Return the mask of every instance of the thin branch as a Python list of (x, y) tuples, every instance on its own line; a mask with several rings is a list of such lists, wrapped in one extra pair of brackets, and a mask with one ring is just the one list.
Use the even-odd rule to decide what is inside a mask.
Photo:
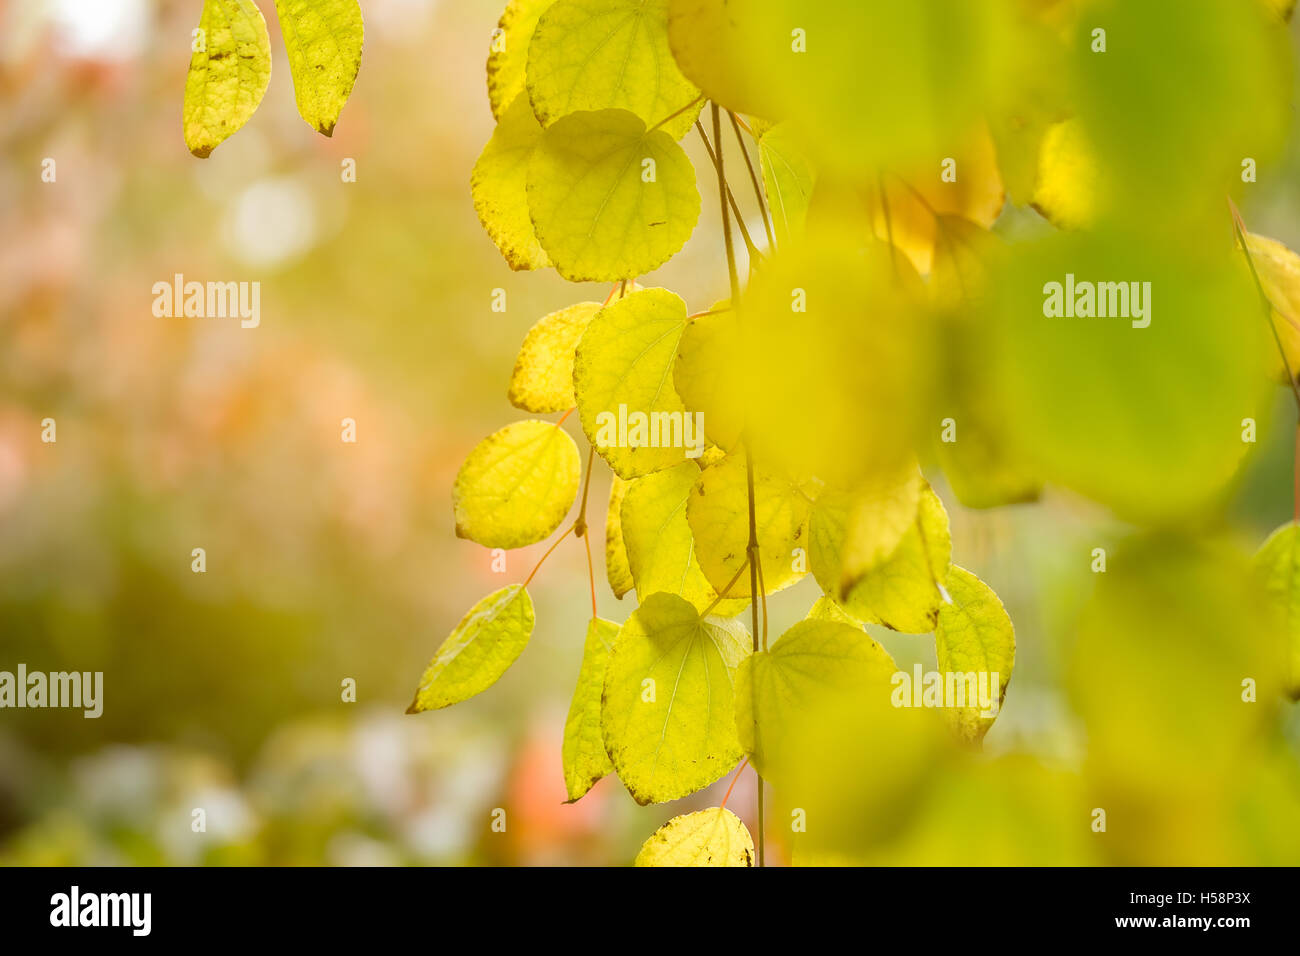
[(739, 122), (735, 113), (728, 110), (737, 142), (739, 145), (747, 167), (759, 209), (767, 235), (770, 249), (775, 249), (776, 245), (772, 224), (768, 212), (765, 196), (742, 136)]
[(706, 616), (723, 600), (730, 590), (735, 584), (748, 565), (748, 558), (746, 560), (720, 592), (713, 602), (700, 614), (702, 618)]
[[(762, 254), (754, 244), (746, 227), (733, 194), (728, 186), (722, 186), (724, 198), (724, 213), (727, 201), (735, 215), (737, 224), (750, 257), (751, 263), (763, 259)], [(701, 122), (697, 121), (696, 128), (715, 167), (721, 172), (720, 165), (720, 155), (716, 153), (705, 132)], [(717, 138), (717, 124), (715, 124), (715, 141)], [(729, 237), (729, 227), (727, 232)]]
[(705, 99), (705, 94), (701, 93), (700, 95), (685, 106), (671, 114), (667, 117), (652, 126), (649, 131), (657, 130), (668, 122), (680, 115), (687, 112), (700, 103)]

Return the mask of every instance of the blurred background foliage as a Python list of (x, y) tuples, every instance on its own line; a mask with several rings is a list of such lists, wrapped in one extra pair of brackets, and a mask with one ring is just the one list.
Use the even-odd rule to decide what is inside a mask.
[[(509, 270), (479, 225), (469, 198), (469, 170), (492, 129), (482, 69), (500, 0), (363, 0), (367, 44), (354, 94), (331, 140), (299, 119), (287, 70), (278, 66), (257, 116), (204, 162), (187, 153), (179, 113), (197, 0), (0, 0), (0, 669), (104, 671), (104, 716), (86, 721), (77, 710), (0, 711), (0, 863), (111, 863), (626, 863), (654, 827), (674, 814), (718, 803), (729, 780), (675, 805), (638, 808), (611, 777), (567, 807), (558, 751), (588, 615), (585, 557), (576, 543), (559, 548), (533, 586), (539, 627), (525, 655), (492, 690), (450, 712), (404, 717), (416, 675), (467, 606), (503, 583), (484, 548), (454, 538), (449, 492), (458, 464), (477, 440), (513, 417), (504, 396), (517, 342), (540, 315), (609, 290)], [(1300, 863), (1300, 716), (1264, 685), (1254, 712), (1221, 691), (1257, 666), (1278, 626), (1253, 605), (1244, 557), (1292, 513), (1293, 414), (1281, 389), (1216, 517), (1214, 539), (1142, 535), (1101, 507), (1052, 489), (1039, 502), (980, 512), (961, 507), (937, 471), (932, 477), (953, 520), (954, 559), (996, 588), (1017, 628), (1016, 675), (982, 754), (956, 753), (919, 712), (825, 715), (809, 732), (808, 793), (776, 796), (768, 852), (780, 860), (806, 852), (784, 837), (795, 806), (842, 821), (830, 846), (810, 835), (806, 861), (985, 863)], [(173, 277), (262, 282), (262, 326), (243, 330), (235, 320), (154, 318), (151, 287)], [(642, 284), (672, 287), (697, 311), (727, 295), (715, 191), (702, 175), (703, 218), (682, 253)], [(1300, 247), (1300, 142), (1293, 128), (1277, 160), (1242, 200), (1251, 229)], [(772, 602), (773, 635), (803, 616), (818, 593), (811, 577)], [(934, 666), (933, 642), (873, 629), (901, 666)], [(1011, 240), (1050, 231), (1033, 211), (1007, 207), (995, 230)], [(1153, 104), (1175, 150), (1217, 135)], [(1108, 117), (1113, 98), (1102, 87), (1092, 116), (1122, 143), (1137, 112)], [(1063, 392), (1058, 460), (1071, 461), (1065, 419), (1087, 419), (1086, 396)], [(743, 774), (728, 805), (754, 826), (752, 774)], [(913, 101), (902, 97), (885, 113), (923, 142)], [(792, 82), (876, 83), (890, 58), (853, 77), (792, 77)], [(509, 554), (508, 580), (522, 580), (545, 545)], [(601, 592), (601, 615), (621, 621), (634, 605)], [(1088, 481), (1106, 489), (1108, 469), (1142, 465), (1098, 462)], [(1109, 833), (1092, 834), (1090, 813), (1109, 807)], [(1107, 575), (1090, 572), (1093, 547), (1111, 554)], [(864, 151), (878, 146), (868, 126), (849, 124)], [(357, 444), (340, 442), (341, 419), (357, 420)], [(57, 419), (57, 444), (39, 441), (43, 418)], [(57, 160), (57, 183), (40, 182), (43, 158)], [(340, 701), (343, 679), (357, 680), (358, 703)], [(357, 183), (340, 182), (343, 159), (357, 160)], [(195, 547), (207, 549), (207, 573), (190, 571)], [(194, 807), (206, 809), (207, 833), (190, 831)], [(709, 164), (695, 140), (684, 140), (698, 170)], [(508, 812), (505, 834), (490, 831), (496, 807)], [(507, 311), (492, 312), (493, 290), (506, 290)]]

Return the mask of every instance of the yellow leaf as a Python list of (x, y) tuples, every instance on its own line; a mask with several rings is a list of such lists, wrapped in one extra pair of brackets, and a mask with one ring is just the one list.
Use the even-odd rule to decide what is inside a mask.
[(705, 432), (714, 443), (725, 450), (731, 450), (739, 439), (744, 423), (744, 377), (746, 370), (738, 359), (736, 319), (726, 302), (719, 302), (707, 313), (692, 319), (681, 336), (672, 371), (674, 387), (687, 409), (702, 414)]
[(634, 585), (625, 544), (622, 536), (621, 513), (622, 502), (632, 482), (620, 478), (614, 474), (611, 485), (606, 517), (605, 534), (606, 576), (611, 589), (617, 598), (621, 599)]
[(525, 97), (519, 96), (508, 107), (474, 166), (471, 177), (471, 188), (475, 209), (483, 226), (513, 271), (547, 268), (551, 263), (535, 233), (528, 206), (526, 187), (529, 164), (542, 133)]
[(361, 60), (364, 32), (362, 13), (356, 0), (276, 0), (276, 7), (293, 78), (298, 110), (307, 123), (326, 136), (330, 136), (351, 93)]
[[(980, 741), (991, 727), (1001, 707), (1012, 672), (1015, 656), (1015, 637), (1013, 625), (997, 595), (975, 575), (958, 566), (951, 566), (946, 583), (952, 603), (940, 606), (935, 634), (938, 672), (945, 675), (956, 674), (961, 678), (967, 705), (947, 711), (955, 727), (964, 739)], [(991, 713), (985, 713), (974, 691), (982, 686), (988, 691)]]
[(638, 116), (648, 127), (662, 122), (673, 139), (680, 139), (692, 126), (700, 107), (687, 108), (700, 93), (681, 73), (669, 50), (667, 27), (668, 0), (557, 0), (540, 18), (528, 50), (527, 89), (535, 113), (544, 127), (575, 111), (624, 109)]
[(510, 382), (508, 396), (511, 403), (520, 409), (541, 414), (566, 411), (576, 404), (573, 387), (574, 358), (577, 344), (592, 319), (603, 307), (598, 302), (583, 302), (549, 314), (537, 322), (527, 333), (517, 358)]
[(933, 630), (943, 598), (942, 588), (948, 573), (952, 547), (947, 515), (939, 498), (927, 484), (923, 488), (916, 520), (888, 560), (853, 583), (843, 600), (843, 607), (856, 618), (906, 633), (925, 633)]
[(269, 35), (261, 12), (251, 0), (204, 0), (199, 27), (202, 32), (203, 49), (192, 52), (186, 83), (183, 114), (186, 145), (195, 156), (205, 158), (218, 145), (244, 125), (256, 110), (269, 83), (271, 68)]
[[(577, 346), (574, 370), (576, 401), (583, 429), (595, 449), (622, 478), (632, 478), (682, 463), (702, 451), (704, 434), (696, 434), (696, 418), (689, 415), (673, 387), (671, 374), (679, 340), (687, 324), (686, 306), (679, 297), (664, 289), (645, 289), (612, 302), (592, 319)], [(687, 437), (694, 438), (694, 448), (688, 446)]]
[[(638, 598), (643, 601), (656, 592), (676, 593), (702, 612), (711, 606), (718, 595), (705, 576), (696, 557), (694, 541), (687, 517), (687, 503), (690, 492), (700, 474), (699, 468), (692, 462), (685, 463), (640, 478), (629, 486), (621, 508), (621, 526), (632, 576), (636, 584)], [(724, 617), (741, 611), (749, 602), (728, 599), (717, 604), (716, 613)]]
[(897, 667), (891, 656), (857, 626), (830, 620), (803, 620), (791, 627), (766, 651), (755, 653), (741, 662), (736, 685), (736, 718), (740, 742), (761, 774), (780, 785), (792, 767), (801, 742), (790, 732), (822, 708), (832, 706), (836, 699), (845, 706), (872, 692), (884, 700)]
[(574, 802), (587, 793), (593, 785), (613, 769), (605, 749), (601, 732), (600, 711), (605, 669), (612, 643), (620, 627), (616, 623), (600, 619), (592, 619), (588, 625), (582, 661), (577, 684), (566, 720), (562, 750), (562, 762), (569, 802)]
[(498, 32), (493, 34), (493, 45), (487, 61), (487, 80), (489, 99), (493, 115), (500, 121), (506, 109), (525, 88), (526, 65), (529, 45), (540, 17), (555, 0), (510, 0), (498, 23)]
[(562, 276), (571, 281), (614, 281), (634, 278), (654, 270), (677, 252), (691, 235), (700, 212), (700, 196), (695, 183), (695, 169), (683, 150), (664, 130), (648, 130), (640, 118), (624, 110), (570, 113), (546, 128), (528, 170), (527, 203), (539, 241)]
[[(1273, 308), (1271, 317), (1292, 372), (1300, 376), (1300, 256), (1278, 241), (1249, 232), (1246, 236), (1247, 248), (1252, 258), (1259, 280)], [(1279, 381), (1286, 382), (1288, 376), (1280, 356), (1275, 360), (1276, 374)]]
[(742, 758), (734, 718), (733, 680), (737, 665), (749, 651), (749, 641), (743, 627), (736, 622), (713, 618), (702, 619), (689, 603), (673, 594), (652, 594), (624, 624), (615, 641), (606, 671), (602, 707), (602, 730), (607, 751), (622, 782), (638, 803), (665, 802), (687, 796), (724, 776)]
[(581, 463), (576, 445), (567, 432), (553, 423), (530, 420), (517, 422), (498, 430), (475, 447), (460, 469), (453, 490), (457, 535), (491, 548), (517, 548), (540, 541), (556, 529), (576, 499)]
[(532, 599), (522, 584), (512, 584), (498, 590), (479, 601), (463, 618), (439, 648), (421, 678), (414, 700), (406, 713), (414, 713), (443, 708), (465, 700), (485, 690), (499, 679), (524, 649), (532, 633), (535, 621)]
[(1032, 204), (1044, 217), (1059, 227), (1069, 229), (1085, 228), (1095, 221), (1100, 210), (1108, 201), (1106, 188), (1084, 125), (1076, 118), (1050, 125), (1044, 136), (1039, 156), (1038, 173)]
[[(726, 588), (746, 561), (749, 536), (748, 480), (744, 452), (732, 454), (701, 472), (691, 491), (686, 513), (695, 540), (697, 557), (709, 583), (719, 591)], [(796, 569), (795, 548), (807, 548), (807, 525), (812, 502), (796, 483), (757, 468), (754, 477), (755, 518), (762, 580), (769, 595), (796, 583), (807, 571)], [(750, 597), (750, 574), (743, 573), (726, 592), (729, 597)]]
[(644, 843), (635, 860), (635, 867), (694, 867), (698, 866), (753, 867), (754, 850), (752, 840), (742, 821), (734, 814), (724, 808), (711, 808), (675, 817), (658, 830)]
[(802, 233), (816, 179), (816, 171), (795, 130), (787, 124), (781, 123), (764, 132), (759, 140), (759, 149), (764, 189), (777, 242), (781, 244)]

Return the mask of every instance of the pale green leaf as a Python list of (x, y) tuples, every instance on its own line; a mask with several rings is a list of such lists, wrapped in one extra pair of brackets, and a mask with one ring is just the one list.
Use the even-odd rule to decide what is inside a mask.
[(759, 151), (764, 188), (777, 242), (782, 243), (802, 233), (816, 177), (816, 171), (793, 128), (783, 122), (766, 131), (759, 140)]
[(527, 177), (527, 203), (538, 239), (562, 276), (572, 281), (613, 281), (632, 278), (652, 271), (673, 256), (691, 235), (700, 212), (700, 196), (695, 184), (695, 169), (681, 147), (663, 130), (649, 130), (634, 114), (617, 109), (566, 115), (545, 130), (529, 167)]
[(218, 145), (244, 125), (256, 110), (269, 83), (271, 70), (270, 43), (264, 19), (258, 7), (250, 0), (204, 0), (199, 27), (202, 32), (203, 48), (192, 53), (186, 81), (183, 116), (186, 145), (195, 156), (205, 158)]
[(531, 597), (522, 584), (512, 584), (498, 590), (479, 601), (462, 619), (436, 652), (421, 678), (414, 700), (406, 713), (414, 713), (446, 707), (478, 694), (496, 682), (519, 656), (531, 636), (535, 621)]
[[(704, 434), (697, 434), (695, 417), (689, 417), (673, 386), (671, 373), (679, 339), (687, 324), (686, 306), (680, 298), (665, 289), (648, 289), (629, 294), (601, 310), (591, 321), (577, 346), (574, 374), (577, 407), (584, 432), (596, 450), (622, 478), (632, 478), (681, 463), (703, 451)], [(693, 442), (686, 442), (688, 425)]]
[[(692, 489), (686, 513), (696, 542), (696, 553), (705, 575), (716, 590), (725, 589), (746, 561), (749, 536), (749, 493), (744, 452), (726, 456), (722, 461), (705, 469)], [(807, 550), (807, 530), (811, 501), (799, 484), (757, 468), (754, 477), (755, 520), (764, 589), (768, 595), (792, 585), (805, 575), (807, 563), (795, 549)], [(750, 574), (741, 574), (727, 592), (729, 597), (750, 597)]]
[(939, 498), (927, 484), (922, 489), (919, 509), (913, 524), (886, 561), (857, 580), (842, 601), (844, 608), (857, 618), (906, 633), (927, 633), (935, 627), (940, 606), (944, 603), (943, 587), (950, 565), (952, 544), (947, 515)]
[(530, 162), (542, 132), (524, 97), (518, 97), (507, 109), (477, 161), (471, 174), (471, 190), (476, 211), (483, 226), (513, 270), (528, 270), (546, 268), (552, 263), (538, 241), (529, 212), (526, 185)]
[(711, 808), (672, 818), (643, 844), (635, 860), (635, 867), (753, 867), (754, 849), (752, 839), (743, 822), (732, 812), (723, 808)]
[(638, 116), (648, 127), (664, 122), (663, 129), (677, 140), (690, 130), (699, 111), (699, 91), (681, 73), (669, 49), (667, 26), (668, 0), (557, 0), (541, 17), (529, 47), (527, 67), (527, 90), (535, 112), (544, 127), (575, 111), (624, 109)]
[(556, 529), (576, 499), (581, 463), (576, 445), (565, 430), (550, 422), (530, 420), (510, 424), (480, 442), (466, 459), (457, 476), (453, 491), (457, 535), (491, 548), (517, 548), (540, 541)]
[(652, 594), (624, 624), (615, 641), (606, 672), (602, 706), (602, 728), (605, 745), (619, 777), (638, 803), (664, 802), (687, 796), (724, 776), (742, 758), (734, 717), (733, 685), (736, 667), (749, 651), (749, 640), (741, 624), (717, 618), (702, 619), (689, 603), (673, 594)]
[(582, 661), (577, 684), (566, 720), (562, 750), (562, 761), (569, 802), (577, 801), (598, 781), (613, 769), (605, 749), (601, 732), (600, 710), (605, 670), (610, 650), (619, 628), (619, 624), (601, 619), (592, 619), (588, 625)]
[(363, 17), (357, 0), (274, 0), (293, 78), (298, 110), (307, 123), (326, 136), (330, 136), (351, 93), (360, 65), (364, 35)]
[[(947, 711), (962, 738), (974, 741), (981, 740), (992, 725), (1001, 707), (1012, 672), (1015, 656), (1015, 637), (1012, 622), (997, 595), (975, 575), (958, 566), (951, 566), (946, 583), (952, 603), (940, 606), (935, 634), (938, 671), (942, 675), (955, 674), (961, 676), (967, 705)], [(981, 675), (991, 701), (986, 714), (977, 697), (972, 705), (972, 692), (981, 685)]]
[(511, 403), (517, 407), (535, 413), (565, 412), (576, 404), (573, 387), (574, 358), (576, 346), (591, 320), (603, 308), (598, 302), (583, 302), (549, 314), (541, 319), (529, 330), (520, 349), (510, 381), (508, 396)]
[(494, 32), (486, 69), (489, 99), (493, 115), (499, 120), (518, 95), (525, 92), (525, 75), (529, 45), (540, 17), (555, 0), (510, 0), (498, 23), (498, 29)]
[(889, 654), (859, 628), (847, 623), (829, 620), (806, 620), (796, 623), (773, 644), (770, 650), (753, 654), (741, 663), (736, 684), (736, 721), (742, 747), (751, 755), (751, 761), (763, 776), (779, 778), (791, 767), (793, 754), (801, 744), (789, 731), (809, 719), (817, 708), (833, 706), (836, 698), (846, 705), (866, 694), (875, 694), (882, 700), (889, 696), (890, 681), (897, 668)]

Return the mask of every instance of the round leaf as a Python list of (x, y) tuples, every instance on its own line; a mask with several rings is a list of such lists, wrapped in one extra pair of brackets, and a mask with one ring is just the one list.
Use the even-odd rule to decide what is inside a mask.
[(576, 404), (573, 387), (575, 349), (590, 321), (601, 309), (601, 303), (583, 302), (549, 314), (537, 322), (527, 333), (517, 358), (510, 382), (508, 396), (511, 403), (521, 409), (536, 413), (564, 412)]
[(635, 867), (677, 867), (718, 866), (753, 867), (754, 849), (752, 839), (743, 822), (734, 814), (724, 808), (711, 808), (673, 818), (647, 840), (636, 857)]

